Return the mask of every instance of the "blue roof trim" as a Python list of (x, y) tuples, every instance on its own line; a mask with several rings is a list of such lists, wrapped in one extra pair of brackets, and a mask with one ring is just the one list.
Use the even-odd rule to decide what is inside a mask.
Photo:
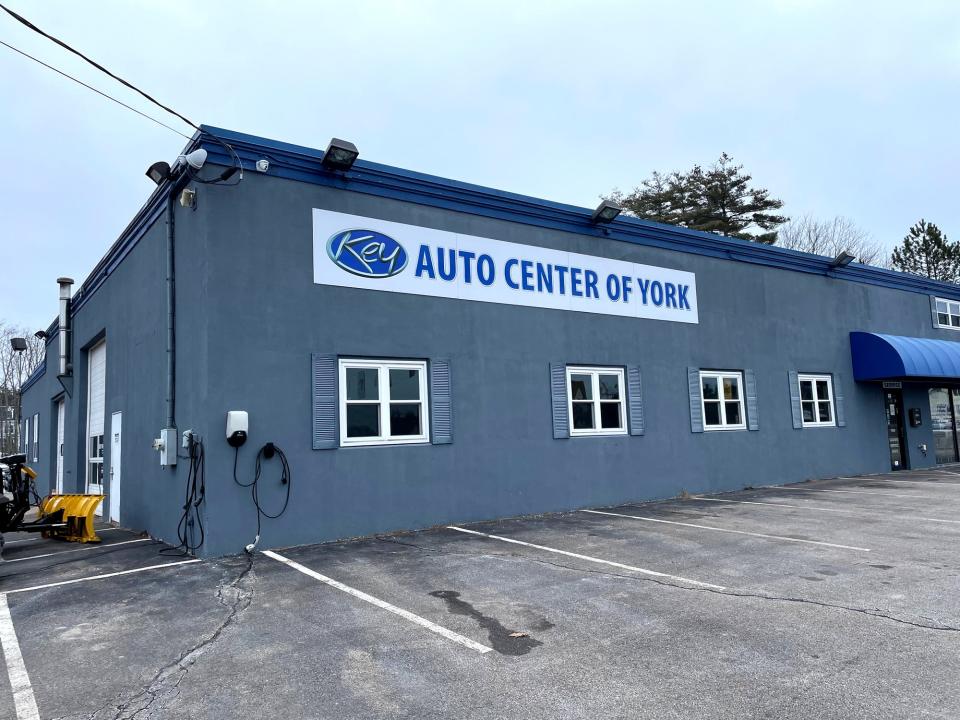
[(854, 376), (857, 381), (871, 381), (893, 379), (928, 378), (946, 378), (960, 380), (960, 342), (943, 340), (858, 332), (851, 332), (850, 337)]
[[(549, 201), (361, 160), (346, 174), (325, 171), (320, 164), (323, 153), (319, 150), (209, 126), (201, 126), (201, 130), (231, 143), (248, 168), (263, 156), (272, 161), (268, 175), (514, 222), (693, 254), (756, 264), (913, 292), (960, 299), (960, 287), (922, 277), (856, 263), (840, 268), (830, 267), (831, 258), (623, 216), (602, 228), (589, 221), (593, 209)], [(233, 164), (222, 144), (202, 134), (199, 144), (208, 151), (208, 161), (224, 165)]]
[[(589, 222), (593, 210), (360, 160), (347, 173), (326, 172), (320, 164), (323, 154), (320, 150), (204, 125), (185, 146), (184, 153), (201, 146), (207, 150), (210, 164), (233, 165), (231, 156), (215, 137), (232, 144), (247, 169), (264, 156), (272, 161), (268, 175), (514, 222), (675, 251), (833, 277), (855, 282), (960, 300), (960, 286), (876, 267), (853, 263), (844, 268), (830, 268), (830, 258), (623, 216), (603, 228)], [(76, 313), (112, 273), (162, 213), (170, 183), (165, 181), (151, 195), (73, 296), (72, 313)]]
[(44, 359), (27, 380), (26, 380), (21, 388), (21, 394), (25, 392), (45, 374), (46, 366), (46, 360)]

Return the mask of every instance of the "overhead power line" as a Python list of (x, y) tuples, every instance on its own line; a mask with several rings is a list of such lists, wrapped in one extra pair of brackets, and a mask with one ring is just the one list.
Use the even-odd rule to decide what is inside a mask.
[(74, 77), (63, 71), (1, 40), (0, 44), (17, 53), (53, 71), (131, 111), (189, 140), (191, 137), (129, 105), (110, 95)]
[(149, 101), (165, 111), (175, 116), (195, 129), (200, 130), (199, 126), (171, 108), (161, 103), (154, 98), (131, 83), (113, 73), (101, 65), (63, 41), (44, 31), (22, 16), (0, 3), (0, 8), (20, 23), (79, 57), (105, 74), (141, 95)]

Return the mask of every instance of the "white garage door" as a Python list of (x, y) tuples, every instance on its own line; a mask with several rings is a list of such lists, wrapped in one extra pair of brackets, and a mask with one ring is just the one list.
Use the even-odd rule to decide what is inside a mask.
[[(106, 343), (102, 342), (88, 350), (88, 385), (87, 444), (87, 493), (103, 493), (104, 418), (105, 412)], [(97, 511), (98, 515), (102, 514), (102, 503)]]

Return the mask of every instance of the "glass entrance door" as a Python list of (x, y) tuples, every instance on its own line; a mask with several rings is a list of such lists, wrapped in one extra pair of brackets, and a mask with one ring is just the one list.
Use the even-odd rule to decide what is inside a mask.
[(929, 396), (931, 424), (934, 440), (935, 459), (937, 464), (958, 463), (957, 427), (956, 416), (957, 407), (960, 403), (960, 388), (930, 388), (928, 392)]
[(902, 394), (900, 390), (890, 389), (885, 389), (884, 393), (887, 424), (887, 432), (891, 461), (891, 469), (896, 470), (906, 469), (908, 465), (906, 454), (906, 447), (904, 435), (904, 427), (902, 407)]

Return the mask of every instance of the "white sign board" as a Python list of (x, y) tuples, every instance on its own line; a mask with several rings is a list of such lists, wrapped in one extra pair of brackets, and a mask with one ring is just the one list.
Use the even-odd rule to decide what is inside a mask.
[(690, 323), (698, 323), (696, 281), (694, 273), (467, 235), (318, 209), (313, 210), (314, 282), (318, 284), (446, 298)]

